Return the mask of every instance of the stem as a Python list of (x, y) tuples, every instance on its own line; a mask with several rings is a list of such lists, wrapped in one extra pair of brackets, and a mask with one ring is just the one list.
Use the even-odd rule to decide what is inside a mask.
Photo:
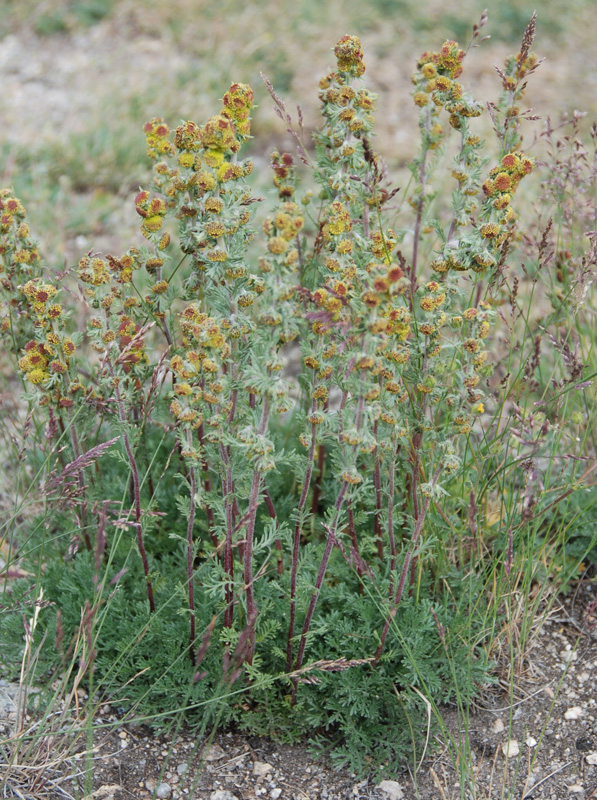
[[(384, 625), (379, 645), (375, 654), (372, 666), (376, 666), (382, 653), (391, 623), (395, 616), (402, 597), (412, 557), (416, 552), (418, 542), (430, 504), (431, 498), (427, 497), (424, 503), (420, 515), (416, 521), (411, 542), (410, 550), (406, 554), (402, 568), (399, 582), (394, 599), (392, 608)], [(441, 466), (437, 469), (431, 484), (435, 485), (441, 471)]]
[(363, 570), (361, 566), (360, 556), (357, 537), (352, 504), (352, 501), (349, 500), (347, 504), (348, 520), (348, 526), (350, 538), (355, 552), (359, 557), (356, 563), (356, 570), (360, 579), (363, 575)]
[(225, 468), (225, 472), (222, 485), (226, 515), (226, 532), (224, 548), (224, 571), (228, 576), (228, 580), (225, 586), (225, 597), (226, 609), (224, 615), (224, 627), (231, 628), (233, 621), (234, 585), (234, 567), (232, 550), (233, 546), (232, 538), (233, 532), (233, 516), (231, 495), (232, 493), (232, 476), (229, 458), (225, 447), (220, 442), (219, 449), (221, 458)]
[(393, 527), (394, 523), (393, 519), (395, 486), (395, 468), (398, 451), (398, 445), (396, 445), (389, 464), (388, 487), (388, 534), (390, 545), (390, 552), (391, 556), (390, 565), (390, 599), (393, 593), (393, 573), (395, 568), (396, 558), (396, 548)]
[[(335, 503), (335, 517), (332, 525), (328, 530), (328, 536), (323, 556), (320, 565), (314, 589), (311, 598), (304, 623), (295, 664), (294, 671), (299, 670), (302, 665), (307, 635), (310, 626), (325, 574), (333, 546), (336, 539), (336, 533), (340, 517), (341, 508), (345, 497), (348, 486), (348, 482), (344, 481)], [(293, 688), (293, 702), (295, 702), (296, 696), (296, 682)]]
[[(85, 485), (83, 468), (77, 471), (77, 479), (82, 498), (81, 503), (81, 522), (80, 526), (86, 548), (92, 550), (91, 542), (87, 528), (86, 522), (87, 502), (85, 495)], [(69, 425), (74, 455), (77, 460), (80, 455), (80, 449), (72, 415), (69, 414)]]
[(124, 404), (120, 393), (119, 386), (115, 378), (112, 362), (108, 361), (108, 366), (110, 374), (115, 382), (115, 393), (119, 416), (123, 428), (122, 433), (124, 445), (131, 468), (133, 480), (133, 488), (135, 512), (135, 526), (138, 549), (142, 560), (146, 583), (148, 600), (151, 612), (155, 612), (155, 607), (152, 584), (149, 574), (149, 566), (143, 538), (141, 520), (142, 513), (141, 510), (140, 487), (139, 474), (137, 465), (126, 430), (126, 417), (124, 409)]
[[(205, 510), (208, 527), (208, 533), (213, 545), (217, 548), (218, 544), (218, 540), (214, 530), (215, 520), (213, 510), (210, 505), (206, 503), (205, 506)], [(202, 457), (202, 470), (205, 474), (203, 480), (203, 485), (206, 492), (211, 492), (211, 483), (208, 472), (209, 468), (206, 459)], [(202, 422), (198, 430), (198, 436), (201, 449), (201, 452), (204, 452), (204, 427)]]
[[(252, 554), (256, 515), (259, 505), (259, 489), (262, 472), (259, 468), (254, 468), (246, 530), (246, 543), (244, 553), (244, 579), (246, 594), (248, 624), (250, 624), (249, 641), (246, 662), (251, 665), (255, 647), (255, 622), (257, 615), (257, 608), (254, 597), (252, 565)], [(258, 435), (263, 436), (266, 429), (269, 415), (269, 402), (267, 394), (264, 399), (260, 424), (258, 430)]]
[[(414, 298), (416, 290), (417, 268), (419, 246), (420, 232), (422, 221), (425, 196), (426, 178), (426, 165), (429, 149), (425, 139), (424, 150), (419, 171), (421, 194), (417, 206), (417, 213), (415, 223), (413, 249), (413, 254), (411, 272), (410, 305), (411, 311), (414, 306)], [(429, 115), (427, 115), (425, 130), (429, 131)]]
[(311, 508), (312, 515), (316, 515), (319, 504), (325, 459), (325, 445), (321, 442), (318, 449), (317, 468), (317, 474), (313, 489)]
[[(381, 520), (382, 505), (381, 482), (381, 468), (379, 447), (376, 445), (375, 457), (374, 474), (373, 478), (376, 498), (376, 506), (374, 514), (374, 535), (377, 541), (377, 550), (380, 561), (383, 561), (383, 546)], [(376, 420), (374, 424), (374, 436), (377, 443), (378, 431), (378, 421)]]
[[(263, 493), (264, 491), (264, 499), (271, 519), (275, 520), (277, 528), (277, 516), (274, 504), (268, 489), (264, 483)], [(281, 539), (277, 538), (275, 541), (276, 554), (277, 558), (277, 569), (278, 575), (282, 575), (284, 571), (283, 557), (282, 556), (283, 548)]]
[[(190, 510), (187, 529), (187, 569), (188, 597), (190, 617), (189, 650), (189, 655), (193, 664), (194, 662), (195, 624), (196, 626), (195, 613), (193, 573), (193, 530), (195, 518), (195, 495), (197, 490), (195, 469), (192, 465), (188, 467), (191, 487), (190, 492)], [(189, 444), (191, 447), (191, 430), (187, 432)]]
[[(309, 461), (301, 493), (297, 510), (297, 518), (294, 532), (290, 587), (290, 617), (287, 644), (287, 652), (286, 671), (290, 673), (292, 666), (292, 640), (294, 635), (294, 631), (296, 611), (296, 582), (298, 567), (300, 545), (301, 525), (302, 515), (308, 494), (310, 486), (313, 471), (315, 448), (315, 439), (316, 425), (313, 424), (311, 431), (311, 441), (309, 453)], [(316, 404), (313, 403), (312, 414)]]

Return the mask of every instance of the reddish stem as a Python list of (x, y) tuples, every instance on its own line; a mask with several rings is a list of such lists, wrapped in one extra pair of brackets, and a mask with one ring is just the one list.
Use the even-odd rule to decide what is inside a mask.
[(296, 582), (299, 557), (302, 516), (309, 490), (313, 471), (315, 449), (316, 431), (316, 425), (312, 425), (311, 432), (311, 441), (310, 445), (308, 466), (305, 476), (297, 510), (297, 517), (294, 532), (290, 587), (290, 617), (287, 641), (287, 653), (286, 670), (290, 673), (292, 666), (292, 640), (294, 635), (294, 631), (296, 611)]
[[(382, 507), (381, 476), (380, 453), (378, 445), (376, 446), (375, 455), (374, 475), (373, 476), (376, 500), (376, 506), (374, 514), (374, 535), (377, 542), (377, 550), (380, 561), (383, 561), (383, 542), (381, 520)], [(378, 429), (378, 421), (376, 420), (374, 424), (374, 436), (377, 443)]]
[[(306, 644), (306, 639), (323, 582), (327, 568), (332, 549), (336, 539), (336, 534), (339, 522), (341, 510), (345, 495), (349, 484), (344, 480), (342, 486), (335, 503), (335, 517), (332, 525), (328, 530), (328, 535), (324, 552), (320, 565), (317, 577), (303, 626), (300, 642), (294, 669), (295, 672), (301, 668)], [(293, 689), (293, 702), (296, 697), (296, 682)]]
[(356, 568), (358, 576), (362, 578), (363, 572), (358, 545), (358, 539), (357, 539), (352, 502), (349, 500), (347, 504), (349, 534), (351, 539), (352, 545), (357, 556), (360, 556), (356, 561)]
[[(430, 504), (431, 498), (427, 497), (423, 505), (420, 516), (416, 521), (409, 551), (406, 554), (402, 568), (399, 582), (394, 599), (393, 605), (384, 625), (379, 645), (376, 651), (372, 665), (374, 668), (376, 666), (382, 653), (391, 623), (394, 618), (402, 598), (411, 560), (416, 552), (418, 542)], [(434, 486), (441, 471), (441, 465), (436, 471), (432, 482)]]
[[(255, 648), (255, 623), (257, 616), (257, 608), (254, 595), (252, 564), (253, 544), (256, 516), (259, 505), (259, 489), (262, 471), (255, 467), (253, 475), (246, 529), (246, 543), (244, 553), (244, 581), (245, 585), (248, 623), (250, 626), (248, 647), (245, 661), (251, 666)], [(266, 429), (269, 415), (269, 402), (266, 394), (263, 403), (262, 413), (258, 433), (262, 437)]]
[(196, 626), (195, 613), (194, 594), (193, 571), (193, 530), (195, 518), (195, 510), (196, 478), (194, 466), (189, 466), (189, 474), (191, 487), (190, 494), (190, 510), (187, 529), (187, 567), (188, 597), (190, 617), (189, 654), (192, 662), (194, 662), (195, 624)]
[[(284, 571), (283, 556), (282, 558), (283, 549), (282, 542), (279, 537), (275, 541), (276, 554), (277, 558), (277, 569), (278, 575), (282, 575)], [(277, 516), (274, 504), (268, 489), (264, 484), (264, 498), (270, 518), (277, 522)]]
[[(124, 409), (124, 405), (117, 381), (115, 381), (115, 393), (120, 420), (123, 427), (122, 434), (124, 445), (131, 468), (133, 480), (133, 488), (135, 512), (135, 526), (137, 543), (143, 566), (146, 582), (148, 600), (151, 612), (155, 612), (155, 606), (152, 585), (149, 574), (149, 566), (143, 538), (141, 520), (142, 513), (141, 510), (140, 487), (138, 468), (125, 427), (126, 423), (126, 417)], [(110, 374), (114, 378), (114, 371), (111, 362), (108, 362)]]

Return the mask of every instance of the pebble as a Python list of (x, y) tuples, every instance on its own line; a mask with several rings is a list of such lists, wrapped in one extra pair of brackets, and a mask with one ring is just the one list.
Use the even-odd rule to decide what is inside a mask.
[(270, 791), (270, 797), (274, 800), (278, 800), (280, 797), (282, 793), (282, 789), (278, 787), (279, 788), (275, 788)]
[(492, 731), (497, 734), (503, 732), (505, 728), (503, 721), (499, 718), (497, 718), (493, 724), (492, 727)]
[(261, 777), (265, 777), (269, 771), (274, 770), (271, 764), (264, 762), (255, 761), (253, 768), (253, 775)]
[(160, 800), (166, 800), (171, 797), (172, 792), (172, 788), (169, 784), (164, 782), (158, 785), (156, 792), (156, 797)]
[(178, 775), (181, 776), (187, 773), (188, 771), (188, 764), (186, 763), (182, 763), (177, 766), (176, 770)]
[(145, 786), (146, 790), (153, 793), (156, 787), (156, 781), (152, 776), (145, 781)]
[(208, 762), (216, 761), (222, 759), (225, 755), (225, 751), (220, 746), (216, 744), (212, 744), (207, 752), (204, 759)]
[(568, 791), (572, 793), (579, 793), (584, 792), (584, 787), (578, 784), (575, 784), (568, 787)]
[(564, 714), (564, 718), (567, 720), (575, 720), (581, 717), (583, 713), (583, 709), (579, 706), (573, 706), (575, 707), (568, 708)]
[(402, 788), (398, 782), (391, 780), (384, 780), (376, 787), (386, 794), (384, 800), (401, 800), (404, 796)]
[(597, 765), (597, 751), (586, 756), (586, 762), (590, 765)]
[(529, 748), (533, 748), (537, 745), (537, 741), (533, 736), (529, 735), (526, 739), (525, 742)]
[(502, 745), (502, 751), (506, 758), (516, 757), (519, 753), (520, 749), (518, 741), (514, 739), (510, 739), (510, 740)]
[(568, 663), (577, 659), (577, 655), (576, 651), (572, 650), (568, 644), (567, 648), (559, 653), (560, 657), (564, 663)]
[(210, 800), (238, 800), (238, 797), (227, 790), (215, 790), (210, 796)]

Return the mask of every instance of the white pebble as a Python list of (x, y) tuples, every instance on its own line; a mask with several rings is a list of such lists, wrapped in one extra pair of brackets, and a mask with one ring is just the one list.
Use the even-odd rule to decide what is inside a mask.
[(492, 727), (492, 731), (497, 734), (503, 732), (505, 728), (503, 721), (499, 718), (497, 718), (493, 724)]
[(206, 753), (205, 758), (206, 761), (211, 762), (219, 760), (224, 757), (225, 753), (223, 749), (217, 744), (213, 744)]
[(162, 783), (158, 785), (156, 792), (156, 797), (160, 800), (166, 800), (171, 797), (172, 791), (171, 786), (167, 783)]
[(280, 797), (282, 793), (282, 789), (280, 788), (275, 788), (270, 791), (270, 797), (274, 800), (278, 800)]
[(386, 800), (401, 800), (404, 796), (402, 788), (398, 782), (391, 780), (384, 780), (376, 787), (384, 792), (386, 796)]
[(537, 740), (533, 737), (534, 736), (528, 735), (525, 741), (526, 745), (530, 748), (534, 748), (537, 744)]
[(253, 768), (253, 773), (255, 776), (264, 777), (267, 773), (273, 769), (272, 765), (265, 762), (255, 761)]
[(563, 716), (567, 720), (575, 720), (579, 718), (583, 713), (583, 709), (579, 706), (573, 706), (575, 707), (568, 708)]
[(518, 741), (511, 739), (502, 745), (502, 751), (504, 755), (508, 758), (515, 757), (519, 754), (520, 750)]
[(586, 762), (590, 765), (597, 765), (597, 752), (593, 752), (595, 753), (588, 754), (586, 757)]

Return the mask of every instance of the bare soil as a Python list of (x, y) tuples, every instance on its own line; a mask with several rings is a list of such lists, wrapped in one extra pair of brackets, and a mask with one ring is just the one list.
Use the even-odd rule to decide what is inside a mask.
[[(535, 624), (529, 649), (505, 659), (501, 680), (470, 709), (466, 720), (454, 707), (441, 708), (444, 730), (432, 719), (428, 747), (417, 755), (417, 769), (412, 763), (377, 787), (371, 779), (359, 779), (347, 770), (335, 771), (328, 761), (315, 759), (307, 744), (289, 746), (235, 732), (219, 732), (210, 743), (199, 741), (183, 729), (173, 738), (156, 737), (146, 725), (120, 724), (117, 711), (108, 705), (100, 706), (92, 756), (93, 792), (87, 800), (115, 800), (163, 798), (209, 800), (439, 800), (516, 798), (520, 800), (588, 800), (597, 796), (597, 615), (586, 613), (596, 598), (597, 581), (585, 577), (568, 597), (555, 603), (548, 615)], [(84, 794), (85, 748), (81, 743), (79, 752), (52, 767), (49, 753), (46, 767), (14, 764), (8, 772), (5, 798), (81, 798)], [(0, 725), (15, 721), (16, 686), (0, 685)], [(2, 752), (7, 757), (11, 742), (0, 740), (0, 777), (2, 773)], [(31, 791), (37, 776), (37, 788)]]

